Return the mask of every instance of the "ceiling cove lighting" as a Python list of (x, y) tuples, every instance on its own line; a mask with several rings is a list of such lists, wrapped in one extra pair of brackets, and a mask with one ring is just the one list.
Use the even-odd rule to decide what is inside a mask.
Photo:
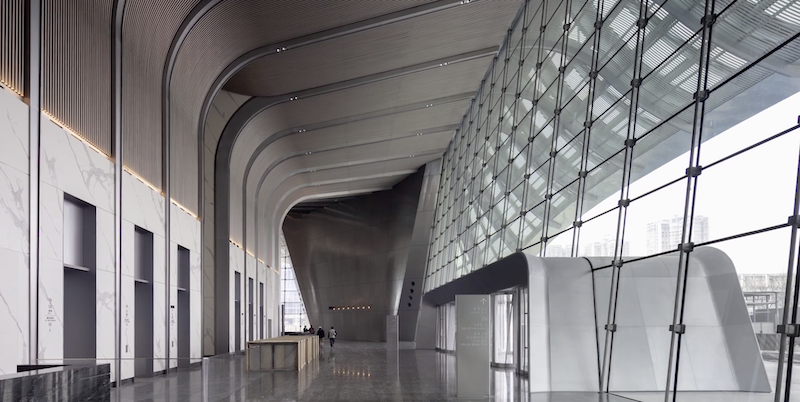
[(0, 85), (1, 85), (5, 88), (13, 92), (21, 97), (25, 96), (24, 95), (11, 85), (2, 80), (0, 80)]
[(200, 220), (198, 216), (192, 212), (187, 208), (179, 203), (174, 199), (171, 199), (171, 202), (177, 207), (189, 215), (198, 220)]
[(52, 121), (52, 122), (60, 127), (74, 137), (85, 144), (90, 148), (96, 152), (104, 156), (108, 159), (113, 161), (110, 155), (98, 148), (94, 145), (89, 142), (74, 130), (65, 123), (57, 118), (53, 115), (48, 112), (44, 109), (40, 111)]

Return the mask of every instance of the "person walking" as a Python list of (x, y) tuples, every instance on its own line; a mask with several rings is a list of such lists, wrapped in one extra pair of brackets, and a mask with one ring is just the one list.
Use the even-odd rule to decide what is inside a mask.
[(332, 325), (328, 333), (330, 344), (330, 345), (333, 349), (334, 346), (335, 340), (337, 334), (336, 331)]
[(308, 332), (308, 328), (309, 327), (305, 326), (303, 327), (303, 331), (301, 332), (306, 333)]
[(312, 324), (308, 330), (308, 333), (312, 335), (315, 334), (316, 330), (315, 332), (314, 328)]
[(325, 332), (324, 331), (320, 326), (317, 331), (317, 335), (319, 338), (320, 348), (322, 348), (323, 344), (323, 340), (325, 336)]

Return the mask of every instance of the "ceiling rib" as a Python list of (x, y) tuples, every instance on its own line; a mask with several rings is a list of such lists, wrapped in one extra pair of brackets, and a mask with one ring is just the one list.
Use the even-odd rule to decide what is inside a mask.
[[(279, 103), (289, 101), (289, 97), (296, 98), (314, 96), (325, 94), (375, 82), (418, 72), (433, 68), (443, 67), (443, 63), (448, 63), (448, 65), (494, 55), (497, 53), (497, 47), (493, 47), (431, 61), (354, 79), (297, 92), (283, 97), (279, 101), (280, 97), (260, 98), (272, 103), (255, 113), (259, 113), (265, 109)], [(257, 147), (254, 153), (252, 153), (245, 170), (244, 181), (246, 183), (253, 164), (260, 153), (271, 143), (281, 137), (271, 136)], [(430, 103), (438, 104), (446, 102), (436, 100), (432, 100), (429, 102), (425, 103), (425, 108)], [(475, 93), (469, 93), (469, 99), (473, 97)], [(304, 129), (308, 131), (309, 127)]]
[(270, 54), (275, 54), (281, 51), (311, 44), (381, 26), (454, 7), (463, 4), (463, 1), (455, 0), (439, 0), (433, 2), (371, 18), (331, 29), (268, 45), (249, 51), (232, 62), (220, 73), (207, 93), (202, 106), (198, 127), (201, 141), (204, 135), (204, 123), (207, 118), (208, 111), (214, 98), (231, 77), (252, 61)]

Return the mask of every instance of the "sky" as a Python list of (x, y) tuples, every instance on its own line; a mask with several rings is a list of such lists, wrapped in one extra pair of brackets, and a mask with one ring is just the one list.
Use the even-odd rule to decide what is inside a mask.
[[(800, 130), (796, 130), (779, 138), (703, 171), (698, 180), (695, 214), (709, 217), (710, 241), (738, 234), (786, 223), (789, 216), (793, 215), (794, 199), (800, 156)], [(701, 145), (700, 164), (706, 166), (735, 152), (796, 125), (800, 114), (800, 92), (708, 140)], [(713, 245), (728, 254), (740, 274), (769, 273), (787, 273), (791, 229), (784, 228), (770, 232), (722, 242)], [(629, 245), (631, 255), (646, 255), (646, 227), (648, 223), (682, 215), (686, 191), (686, 181), (684, 180), (632, 203), (628, 209), (625, 240)], [(675, 179), (688, 166), (689, 152), (681, 155), (633, 183), (630, 194), (641, 194)], [(581, 233), (581, 245), (614, 237), (618, 213), (613, 212), (583, 226)], [(620, 196), (618, 191), (586, 213), (584, 219), (616, 206)], [(572, 235), (554, 239), (555, 244), (569, 244)]]

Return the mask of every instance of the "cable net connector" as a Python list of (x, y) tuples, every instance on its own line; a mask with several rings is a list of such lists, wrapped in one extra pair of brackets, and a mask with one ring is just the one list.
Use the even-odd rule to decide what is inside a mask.
[(800, 325), (796, 324), (788, 324), (784, 325), (782, 324), (777, 326), (777, 333), (780, 333), (792, 338), (797, 337), (800, 333)]
[(703, 171), (703, 167), (698, 165), (699, 166), (695, 166), (687, 168), (685, 172), (688, 177), (695, 177), (699, 176), (702, 172)]
[(678, 334), (685, 334), (686, 330), (686, 325), (684, 324), (677, 324), (675, 325), (670, 325), (669, 327), (669, 331)]

